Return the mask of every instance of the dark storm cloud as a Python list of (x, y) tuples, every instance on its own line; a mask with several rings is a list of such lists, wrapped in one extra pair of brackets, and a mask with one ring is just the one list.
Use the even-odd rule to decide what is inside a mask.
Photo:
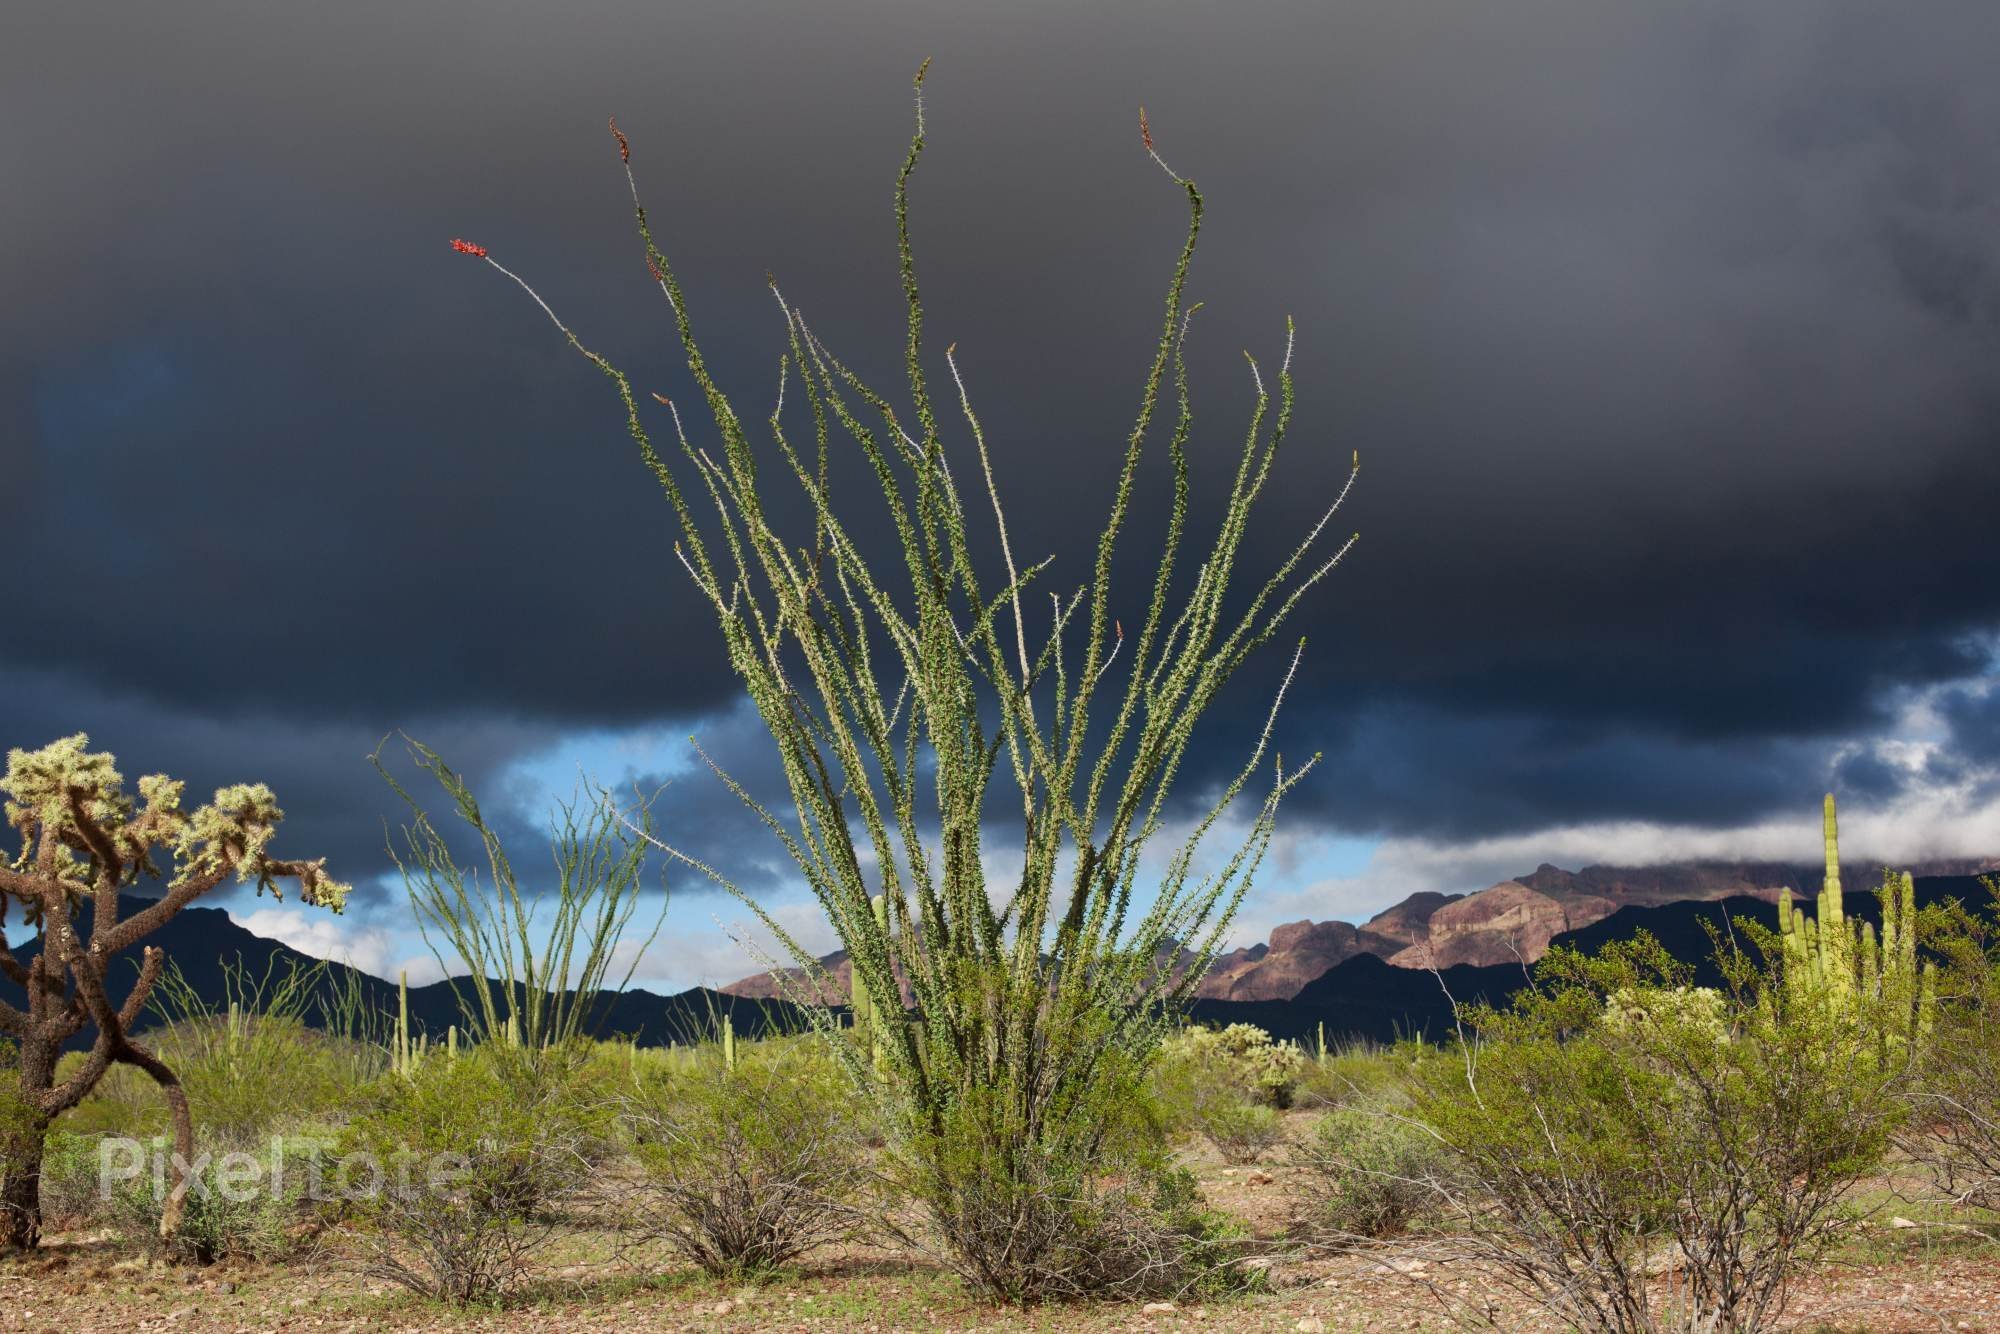
[[(2000, 565), (1985, 526), (2000, 480), (2000, 95), (1993, 7), (1956, 0), (1911, 15), (1864, 3), (1641, 6), (1381, 2), (1366, 5), (826, 6), (171, 5), (121, 15), (50, 6), (9, 17), (0, 50), (0, 288), (0, 520), (14, 558), (0, 667), (15, 682), (0, 708), (10, 745), (89, 727), (127, 766), (269, 776), (296, 813), (299, 839), (379, 867), (381, 785), (359, 756), (399, 725), (492, 777), (566, 731), (720, 715), (735, 695), (714, 636), (671, 556), (671, 517), (630, 456), (614, 399), (518, 292), (443, 247), (456, 234), (488, 244), (647, 388), (689, 397), (657, 295), (643, 283), (603, 116), (617, 112), (723, 382), (761, 416), (780, 344), (766, 268), (859, 369), (894, 384), (901, 318), (887, 205), (917, 59), (936, 56), (914, 222), (937, 345), (956, 339), (1014, 509), (1016, 550), (1057, 552), (1079, 573), (1100, 519), (1181, 226), (1176, 193), (1137, 148), (1132, 108), (1147, 103), (1166, 159), (1201, 182), (1211, 205), (1192, 289), (1200, 481), (1223, 486), (1250, 390), (1237, 347), (1276, 363), (1286, 311), (1300, 320), (1294, 444), (1252, 542), (1266, 561), (1313, 521), (1358, 446), (1367, 466), (1352, 514), (1365, 542), (1299, 623), (1311, 639), (1285, 740), (1341, 761), (1294, 808), (1353, 829), (1455, 834), (1598, 816), (1747, 819), (1816, 788), (1838, 742), (1880, 731), (1893, 693), (1981, 669), (1968, 638), (2000, 621)], [(1276, 650), (1215, 725), (1192, 779), (1212, 781), (1254, 731), (1284, 655)], [(1148, 555), (1135, 540), (1120, 586), (1140, 588)], [(727, 828), (705, 803), (685, 823)]]

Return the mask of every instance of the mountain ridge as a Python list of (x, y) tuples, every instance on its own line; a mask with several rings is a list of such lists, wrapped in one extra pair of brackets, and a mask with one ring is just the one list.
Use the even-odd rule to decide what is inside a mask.
[[(1581, 931), (1627, 908), (1748, 898), (1774, 904), (1781, 889), (1805, 899), (1818, 892), (1823, 868), (1772, 862), (1707, 859), (1639, 867), (1590, 865), (1573, 872), (1544, 862), (1531, 872), (1465, 895), (1420, 890), (1358, 925), (1341, 920), (1302, 920), (1275, 926), (1268, 940), (1221, 954), (1196, 993), (1203, 1000), (1253, 1003), (1294, 999), (1312, 982), (1345, 961), (1367, 954), (1404, 970), (1534, 963), (1558, 936)], [(802, 970), (787, 968), (751, 975), (719, 988), (723, 993), (749, 999), (775, 999), (805, 985)], [(1923, 877), (1970, 876), (2000, 867), (2000, 860), (1956, 859), (1919, 863), (1911, 872)], [(819, 960), (832, 978), (820, 999), (835, 1004), (845, 1001), (850, 977), (844, 950)]]

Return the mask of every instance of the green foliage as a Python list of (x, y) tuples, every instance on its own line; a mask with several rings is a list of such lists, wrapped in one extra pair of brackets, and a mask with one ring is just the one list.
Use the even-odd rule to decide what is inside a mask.
[[(1109, 1060), (1095, 1082), (1068, 1090), (1066, 1099), (1045, 1110), (1025, 1108), (1000, 1089), (980, 1090), (954, 1104), (941, 1130), (892, 1150), (890, 1175), (900, 1192), (926, 1205), (939, 1258), (971, 1287), (1007, 1303), (1029, 1303), (1052, 1299), (1126, 1299), (1219, 1292), (1248, 1285), (1256, 1276), (1237, 1268), (1244, 1235), (1203, 1208), (1191, 1175), (1173, 1166), (1163, 1147), (1164, 1127), (1137, 1071)], [(1037, 1111), (1053, 1118), (1038, 1127), (1022, 1123)]]
[(851, 1234), (860, 1219), (858, 1201), (869, 1172), (863, 1149), (865, 1108), (829, 1051), (816, 1039), (776, 1039), (747, 1045), (737, 1060), (707, 1046), (667, 1069), (638, 1078), (638, 1089), (625, 1100), (623, 1118), (651, 1208), (640, 1227), (660, 1236), (710, 1274), (736, 1276), (781, 1267), (818, 1246)]
[[(669, 304), (715, 437), (697, 444), (671, 414), (694, 494), (657, 451), (629, 379), (557, 321), (559, 332), (615, 384), (637, 449), (679, 517), (681, 559), (719, 625), (730, 662), (774, 739), (791, 800), (768, 809), (723, 775), (792, 855), (841, 941), (868, 1001), (869, 1039), (842, 1048), (856, 1083), (870, 1086), (878, 1038), (884, 1096), (901, 1106), (905, 1144), (951, 1155), (932, 1175), (957, 1180), (966, 1160), (1025, 1176), (991, 1186), (1002, 1198), (1039, 1199), (1065, 1174), (1097, 1175), (1097, 1139), (1063, 1129), (1095, 1101), (1104, 1061), (1143, 1066), (1170, 1015), (1198, 986), (1269, 846), (1280, 800), (1309, 767), (1266, 763), (1275, 712), (1178, 850), (1149, 861), (1150, 844), (1169, 827), (1167, 800), (1203, 715), (1348, 548), (1314, 551), (1346, 489), (1247, 597), (1235, 587), (1239, 557), (1291, 422), (1290, 328), (1274, 391), (1252, 359), (1256, 402), (1213, 543), (1183, 559), (1190, 521), (1192, 416), (1182, 349), (1192, 308), (1184, 294), (1204, 204), (1194, 184), (1167, 170), (1188, 208), (1188, 225), (1090, 573), (1068, 598), (1055, 591), (1048, 636), (1031, 642), (1027, 624), (1049, 562), (1016, 566), (988, 445), (951, 348), (945, 351), (969, 437), (954, 470), (931, 395), (908, 213), (908, 185), (925, 144), (920, 95), (917, 123), (895, 190), (912, 423), (833, 354), (776, 289), (788, 336), (765, 457), (707, 367), (678, 278), (638, 207), (643, 252)], [(1170, 371), (1176, 412), (1167, 452), (1174, 493), (1161, 547), (1137, 590), (1112, 587), (1141, 464)], [(1029, 1250), (992, 1245), (983, 1204), (970, 1219), (948, 1194), (926, 1192), (944, 1220), (966, 1220), (964, 1267), (985, 1290), (1010, 1296), (1044, 1288)], [(872, 560), (854, 525), (861, 511), (832, 500), (829, 437), (837, 428), (856, 445), (855, 470), (886, 504), (897, 540), (889, 563)], [(992, 886), (984, 816), (995, 777), (1022, 812), (1019, 869)], [(1203, 865), (1204, 841), (1251, 784), (1268, 784), (1239, 844)], [(762, 911), (758, 915), (810, 977), (801, 1000), (824, 994), (814, 956)], [(991, 507), (1001, 569), (978, 569), (973, 518)], [(783, 533), (773, 482), (802, 491), (810, 521)], [(1159, 967), (1167, 941), (1188, 942), (1191, 967)], [(801, 409), (811, 416), (812, 446), (791, 434)], [(713, 525), (695, 515), (703, 492), (716, 509)], [(788, 428), (782, 390), (798, 384)], [(905, 980), (921, 1023), (904, 1015)], [(686, 859), (740, 894), (717, 870)]]
[(1991, 1231), (1992, 1224), (1979, 1213), (2000, 1210), (2000, 877), (1986, 877), (1985, 886), (1992, 899), (1980, 910), (1953, 901), (1926, 910), (1921, 925), (1924, 946), (1939, 959), (1934, 1023), (1920, 1049), (1912, 1094), (1915, 1112), (1901, 1139), (1902, 1150), (1931, 1173), (1942, 1198), (1973, 1212), (1968, 1221)]
[(1319, 1119), (1307, 1140), (1291, 1152), (1300, 1183), (1295, 1190), (1296, 1224), (1304, 1235), (1337, 1242), (1357, 1238), (1376, 1239), (1398, 1235), (1437, 1216), (1441, 1211), (1440, 1184), (1448, 1180), (1448, 1154), (1427, 1129), (1410, 1121), (1407, 1098), (1375, 1097), (1335, 1109)]
[(362, 1271), (435, 1299), (466, 1305), (496, 1303), (513, 1293), (526, 1276), (530, 1259), (552, 1235), (554, 1206), (581, 1188), (610, 1129), (602, 1097), (590, 1088), (592, 1065), (574, 1046), (543, 1051), (488, 1043), (454, 1060), (423, 1061), (407, 1074), (387, 1076), (372, 1087), (339, 1140), (335, 1172), (344, 1188), (363, 1186), (342, 1236), (355, 1248)]
[(1295, 1043), (1274, 1041), (1267, 1031), (1246, 1023), (1235, 1023), (1220, 1030), (1196, 1026), (1182, 1030), (1163, 1044), (1159, 1059), (1164, 1067), (1189, 1066), (1199, 1077), (1236, 1090), (1251, 1101), (1270, 1108), (1284, 1109), (1291, 1106), (1300, 1080), (1308, 1065), (1307, 1057)]
[(1385, 1046), (1366, 1041), (1352, 1041), (1321, 1050), (1314, 1058), (1308, 1060), (1300, 1073), (1294, 1099), (1295, 1105), (1316, 1108), (1334, 1108), (1358, 1102), (1370, 1103), (1392, 1098), (1403, 1089), (1412, 1071), (1424, 1062), (1437, 1060), (1443, 1054), (1438, 1046), (1420, 1041), (1404, 1041)]
[(101, 1212), (98, 1197), (98, 1151), (96, 1138), (55, 1129), (46, 1136), (41, 1167), (41, 1201), (46, 1221), (53, 1229), (75, 1229), (88, 1225)]
[(370, 1076), (382, 1069), (380, 1051), (352, 1052), (349, 1040), (309, 1025), (328, 971), (323, 964), (304, 966), (291, 962), (279, 973), (275, 959), (262, 977), (253, 976), (238, 962), (223, 968), (224, 999), (211, 1007), (173, 967), (163, 975), (153, 1007), (168, 1023), (150, 1034), (163, 1058), (178, 1071), (202, 1137), (226, 1143), (245, 1142), (344, 1112)]
[(1898, 1073), (1855, 1055), (1870, 1049), (1867, 1016), (1811, 1004), (1759, 1003), (1749, 987), (1783, 991), (1782, 975), (1727, 950), (1720, 961), (1733, 986), (1724, 1007), (1691, 986), (1690, 970), (1643, 935), (1594, 957), (1553, 949), (1535, 970), (1536, 986), (1508, 1011), (1468, 1008), (1471, 1037), (1459, 1060), (1429, 1063), (1415, 1082), (1412, 1117), (1451, 1153), (1450, 1175), (1433, 1183), (1440, 1202), (1495, 1274), (1573, 1324), (1592, 1329), (1655, 1329), (1664, 1318), (1645, 1280), (1661, 1246), (1679, 1256), (1685, 1283), (1678, 1319), (1706, 1329), (1757, 1329), (1777, 1310), (1794, 1267), (1830, 1246), (1849, 1217), (1843, 1198), (1879, 1162), (1903, 1114)]
[[(267, 1262), (293, 1256), (313, 1229), (318, 1206), (307, 1197), (308, 1177), (296, 1171), (282, 1176), (268, 1171), (270, 1145), (204, 1138), (198, 1144), (179, 1227), (164, 1236), (161, 1227), (165, 1192), (172, 1186), (145, 1173), (136, 1178), (117, 1182), (101, 1205), (103, 1219), (154, 1256), (181, 1263), (208, 1265), (229, 1257)], [(280, 1154), (298, 1161), (319, 1150), (319, 1141), (293, 1138), (281, 1141)], [(89, 1142), (89, 1186), (96, 1191), (98, 1165), (94, 1142)], [(246, 1176), (241, 1181), (230, 1178), (232, 1151), (242, 1156)], [(147, 1147), (154, 1156), (170, 1151), (166, 1137), (155, 1137)], [(261, 1168), (252, 1179), (246, 1170), (252, 1160)]]
[(1196, 1132), (1208, 1139), (1228, 1163), (1251, 1164), (1284, 1140), (1283, 1121), (1278, 1109), (1291, 1106), (1299, 1079), (1309, 1063), (1295, 1044), (1273, 1042), (1268, 1032), (1248, 1024), (1234, 1024), (1225, 1029), (1187, 1028), (1165, 1041), (1153, 1069), (1151, 1083), (1174, 1131)]

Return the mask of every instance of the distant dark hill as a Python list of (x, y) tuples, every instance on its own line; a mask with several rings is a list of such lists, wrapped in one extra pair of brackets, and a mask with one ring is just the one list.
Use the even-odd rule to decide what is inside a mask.
[[(1198, 999), (1191, 1016), (1200, 1022), (1257, 1024), (1280, 1038), (1312, 1038), (1322, 1025), (1329, 1040), (1358, 1037), (1386, 1042), (1421, 1032), (1434, 1039), (1453, 1031), (1450, 999), (1503, 1001), (1524, 985), (1528, 972), (1518, 963), (1483, 966), (1457, 965), (1438, 972), (1394, 965), (1364, 952), (1335, 965), (1288, 1000), (1238, 1001)], [(745, 1036), (804, 1026), (800, 1010), (781, 1000), (745, 997), (699, 988), (667, 996), (636, 989), (603, 998), (596, 1031), (656, 1045), (711, 1033), (724, 1013)], [(1739, 916), (1776, 928), (1776, 906), (1762, 898), (1734, 898), (1625, 908), (1552, 942), (1591, 951), (1645, 929), (1677, 957), (1696, 963), (1701, 982), (1715, 983), (1706, 923), (1726, 932)], [(255, 974), (316, 962), (281, 942), (257, 936), (235, 923), (219, 908), (188, 908), (150, 939), (167, 950), (198, 993), (213, 1006), (224, 1001), (224, 966), (239, 959)], [(443, 981), (410, 990), (413, 1028), (439, 1038), (460, 1017), (451, 986)], [(1914, 884), (1920, 906), (1953, 898), (1983, 906), (1989, 897), (1977, 876), (1919, 877)], [(336, 963), (327, 965), (333, 977), (356, 976), (369, 1002), (391, 1014), (396, 1004), (396, 985)], [(1872, 892), (1848, 890), (1846, 913), (1879, 924), (1879, 907)], [(121, 1000), (136, 974), (136, 951), (119, 962), (112, 989)], [(0, 978), (0, 998), (20, 1004), (19, 989)], [(36, 953), (37, 941), (15, 951), (24, 960)], [(128, 898), (123, 912), (137, 911), (146, 901)]]
[[(1328, 1040), (1360, 1037), (1384, 1042), (1421, 1032), (1434, 1039), (1453, 1031), (1453, 1015), (1446, 991), (1459, 1002), (1485, 999), (1499, 1004), (1525, 984), (1527, 972), (1517, 963), (1480, 967), (1461, 964), (1435, 973), (1390, 964), (1363, 953), (1335, 965), (1287, 1001), (1242, 1002), (1199, 1000), (1192, 1007), (1193, 1017), (1207, 1023), (1251, 1022), (1282, 1038), (1313, 1038), (1323, 1023)], [(1656, 937), (1673, 956), (1696, 964), (1700, 983), (1715, 985), (1707, 923), (1727, 932), (1740, 916), (1776, 929), (1777, 906), (1760, 898), (1736, 897), (1717, 900), (1624, 908), (1577, 931), (1559, 934), (1551, 942), (1590, 952), (1644, 930)], [(1956, 898), (1974, 906), (1987, 903), (1988, 893), (1976, 875), (1921, 877), (1914, 882), (1919, 906)], [(1847, 890), (1843, 905), (1847, 915), (1880, 924), (1880, 908), (1871, 890)]]
[[(643, 1045), (658, 1045), (712, 1032), (722, 1015), (729, 1014), (736, 1032), (752, 1037), (772, 1028), (795, 1028), (806, 1022), (796, 1008), (782, 1001), (745, 999), (698, 987), (666, 997), (640, 988), (603, 997), (595, 1021), (599, 1035), (635, 1038)], [(317, 961), (283, 943), (251, 933), (218, 908), (189, 907), (145, 941), (165, 949), (195, 991), (212, 1007), (226, 1004), (225, 968), (240, 962), (255, 977), (271, 967), (279, 977), (291, 966), (313, 966)], [(439, 982), (410, 989), (412, 1029), (441, 1041), (449, 1025), (462, 1022), (451, 984)], [(393, 1015), (397, 1002), (397, 985), (333, 961), (327, 965), (330, 980), (358, 979), (364, 997), (382, 1013)], [(137, 974), (138, 946), (115, 961), (109, 984), (115, 1001), (122, 1002)], [(21, 989), (0, 977), (0, 998), (16, 1005), (26, 1004)], [(121, 917), (142, 909), (151, 901), (129, 896), (122, 901)], [(39, 952), (39, 939), (16, 948), (16, 956), (24, 963)], [(87, 903), (77, 915), (79, 929), (88, 932), (91, 914)], [(88, 1046), (89, 1030), (72, 1045)]]

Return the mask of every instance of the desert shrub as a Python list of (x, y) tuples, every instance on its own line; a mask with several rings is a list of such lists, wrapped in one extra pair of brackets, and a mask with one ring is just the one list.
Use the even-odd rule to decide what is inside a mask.
[(1056, 1104), (1057, 1123), (1031, 1129), (1019, 1124), (1024, 1111), (993, 1090), (972, 1091), (951, 1107), (938, 1129), (912, 1137), (892, 1160), (897, 1184), (928, 1208), (933, 1246), (941, 1260), (972, 1287), (1012, 1303), (1088, 1298), (1118, 1300), (1227, 1290), (1254, 1282), (1256, 1273), (1237, 1268), (1244, 1236), (1240, 1228), (1204, 1209), (1191, 1174), (1170, 1165), (1157, 1115), (1137, 1077), (1107, 1071), (1102, 1081), (1073, 1095), (1090, 1105)]
[(742, 1044), (733, 1067), (715, 1045), (699, 1049), (677, 1068), (642, 1079), (638, 1091), (624, 1100), (624, 1119), (642, 1176), (641, 1195), (647, 1211), (638, 1226), (664, 1239), (710, 1274), (737, 1275), (782, 1266), (818, 1246), (852, 1233), (860, 1217), (857, 1201), (869, 1171), (863, 1153), (864, 1115), (847, 1077), (817, 1038)]
[(1414, 1063), (1435, 1055), (1436, 1047), (1407, 1042), (1390, 1045), (1355, 1039), (1308, 1054), (1297, 1077), (1293, 1101), (1295, 1106), (1323, 1109), (1370, 1102), (1400, 1087)]
[(1280, 1114), (1270, 1107), (1224, 1094), (1201, 1102), (1194, 1111), (1194, 1125), (1228, 1163), (1239, 1166), (1255, 1163), (1264, 1154), (1284, 1141), (1284, 1126)]
[(382, 1050), (313, 1028), (307, 1020), (328, 979), (325, 964), (290, 964), (279, 974), (275, 961), (261, 978), (251, 974), (239, 963), (223, 968), (224, 999), (211, 1006), (171, 967), (162, 975), (154, 1005), (166, 1024), (150, 1033), (160, 1053), (179, 1073), (199, 1135), (206, 1142), (236, 1145), (341, 1114), (357, 1098), (365, 1078), (386, 1068)]
[(73, 1229), (86, 1226), (96, 1220), (102, 1211), (98, 1185), (98, 1143), (97, 1138), (55, 1129), (46, 1137), (41, 1172), (41, 1201), (45, 1223), (52, 1229)]
[[(1851, 1217), (1842, 1199), (1879, 1162), (1902, 1113), (1899, 1068), (1881, 1061), (1868, 1005), (1794, 1004), (1779, 968), (1728, 951), (1718, 957), (1733, 986), (1721, 1004), (1691, 988), (1691, 971), (1645, 936), (1592, 958), (1555, 949), (1536, 967), (1535, 987), (1506, 1012), (1472, 1008), (1461, 1062), (1433, 1062), (1416, 1082), (1412, 1116), (1450, 1152), (1450, 1162), (1428, 1182), (1470, 1254), (1502, 1283), (1544, 1304), (1560, 1319), (1585, 1329), (1761, 1329), (1780, 1309), (1795, 1268), (1832, 1246)], [(1676, 1275), (1664, 1301), (1648, 1281), (1664, 1269)]]
[(1151, 1075), (1151, 1088), (1174, 1133), (1204, 1136), (1229, 1163), (1249, 1164), (1284, 1140), (1283, 1121), (1277, 1109), (1291, 1104), (1300, 1072), (1308, 1064), (1296, 1045), (1272, 1042), (1268, 1034), (1252, 1025), (1238, 1024), (1223, 1030), (1190, 1027), (1165, 1041)]
[[(283, 1141), (228, 1140), (205, 1134), (198, 1139), (178, 1228), (163, 1236), (160, 1226), (167, 1195), (175, 1186), (165, 1174), (148, 1171), (114, 1182), (100, 1205), (101, 1217), (154, 1257), (206, 1266), (228, 1257), (270, 1261), (294, 1254), (314, 1228), (319, 1205), (310, 1198), (311, 1176), (295, 1168), (319, 1149), (319, 1141), (294, 1138)], [(294, 1170), (273, 1172), (268, 1154), (276, 1146)], [(145, 1146), (149, 1157), (170, 1151), (166, 1137), (155, 1137)], [(91, 1188), (96, 1191), (98, 1166), (94, 1145), (90, 1160)]]
[(338, 1236), (361, 1271), (428, 1297), (464, 1305), (498, 1302), (515, 1291), (556, 1226), (555, 1208), (583, 1188), (594, 1147), (604, 1139), (603, 1117), (592, 1098), (578, 1095), (575, 1052), (480, 1046), (454, 1059), (433, 1055), (404, 1075), (388, 1075), (373, 1085), (338, 1142), (330, 1186), (352, 1210)]
[[(1934, 1025), (1919, 1058), (1911, 1095), (1915, 1114), (1899, 1136), (1901, 1150), (1930, 1173), (1938, 1193), (1951, 1204), (1973, 1211), (2000, 1211), (2000, 878), (1988, 878), (1985, 885), (1995, 900), (1981, 912), (1953, 902), (1926, 911), (1923, 928), (1926, 944), (1941, 958)], [(1979, 1226), (1992, 1227), (1975, 1213), (1972, 1220)]]
[(1299, 1173), (1294, 1191), (1294, 1228), (1306, 1236), (1329, 1242), (1396, 1236), (1439, 1214), (1440, 1184), (1449, 1178), (1446, 1152), (1426, 1129), (1408, 1120), (1407, 1099), (1380, 1096), (1337, 1108), (1319, 1119), (1305, 1141), (1293, 1148), (1289, 1160)]

